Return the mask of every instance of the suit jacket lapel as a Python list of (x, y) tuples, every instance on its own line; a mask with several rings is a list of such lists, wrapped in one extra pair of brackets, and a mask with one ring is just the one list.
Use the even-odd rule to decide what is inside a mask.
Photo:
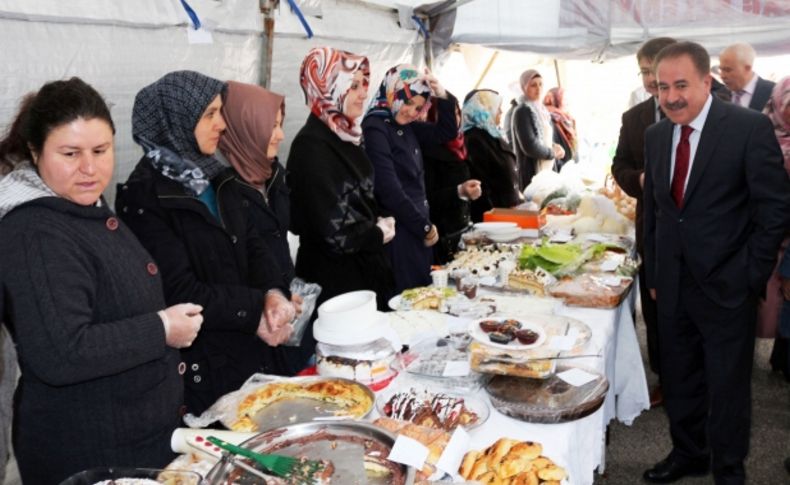
[(692, 195), (702, 176), (705, 169), (711, 161), (714, 150), (721, 134), (722, 124), (720, 120), (726, 116), (725, 110), (722, 102), (720, 102), (714, 97), (700, 137), (684, 195), (684, 208)]
[[(662, 120), (660, 126), (661, 126), (660, 137), (660, 142), (657, 146), (667, 148), (662, 148), (656, 161), (660, 170), (658, 174), (660, 178), (656, 182), (661, 184), (661, 186), (666, 188), (665, 192), (671, 201), (671, 160), (673, 125), (669, 120)], [(673, 200), (671, 206), (675, 206)]]

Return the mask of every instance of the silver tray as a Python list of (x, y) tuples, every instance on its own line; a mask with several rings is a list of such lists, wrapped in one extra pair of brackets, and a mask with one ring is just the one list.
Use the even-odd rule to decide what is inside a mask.
[[(260, 384), (250, 388), (248, 394), (261, 387), (271, 384), (283, 382), (293, 382), (306, 385), (318, 382), (339, 381), (361, 388), (372, 401), (366, 413), (361, 416), (346, 416), (335, 414), (343, 408), (333, 404), (312, 399), (300, 398), (282, 399), (267, 406), (252, 417), (258, 428), (259, 432), (290, 425), (318, 420), (362, 419), (370, 413), (375, 404), (375, 394), (364, 384), (348, 379), (336, 377), (308, 376), (268, 380), (261, 380)], [(229, 429), (238, 416), (223, 417), (222, 422)]]
[[(369, 423), (338, 421), (327, 421), (296, 424), (261, 433), (246, 441), (241, 446), (260, 452), (271, 452), (279, 454), (295, 456), (305, 456), (311, 459), (322, 459), (331, 461), (335, 469), (330, 482), (346, 485), (366, 484), (375, 485), (392, 485), (391, 477), (369, 477), (365, 472), (364, 465), (365, 455), (362, 444), (346, 441), (342, 441), (342, 437), (362, 438), (382, 445), (388, 452), (394, 444), (395, 438), (392, 434)], [(212, 485), (236, 484), (241, 485), (253, 484), (263, 485), (262, 479), (234, 465), (230, 458), (226, 456), (206, 476), (207, 482)], [(326, 432), (328, 438), (310, 442), (306, 444), (292, 445), (280, 448), (279, 445), (288, 441), (313, 435)], [(415, 478), (415, 470), (405, 465), (397, 465), (402, 472), (404, 479), (401, 483), (405, 485), (413, 485)], [(273, 477), (271, 484), (280, 483)], [(341, 438), (333, 440), (329, 435)]]

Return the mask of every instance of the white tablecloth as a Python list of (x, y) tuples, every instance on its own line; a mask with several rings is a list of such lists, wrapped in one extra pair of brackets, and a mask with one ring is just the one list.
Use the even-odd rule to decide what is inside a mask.
[[(472, 449), (484, 449), (501, 437), (537, 441), (543, 444), (544, 454), (565, 468), (569, 474), (568, 485), (589, 485), (593, 483), (595, 469), (603, 470), (605, 463), (605, 444), (606, 426), (614, 418), (629, 425), (644, 410), (649, 409), (649, 398), (647, 384), (632, 316), (634, 291), (615, 309), (598, 309), (571, 307), (560, 305), (555, 308), (555, 313), (577, 319), (587, 324), (593, 330), (591, 339), (584, 354), (601, 354), (601, 358), (584, 358), (571, 361), (576, 365), (592, 369), (605, 374), (611, 385), (602, 407), (594, 413), (580, 420), (557, 424), (531, 424), (504, 415), (492, 408), (488, 421), (480, 427), (470, 431)], [(482, 388), (477, 395), (491, 404), (487, 394)]]

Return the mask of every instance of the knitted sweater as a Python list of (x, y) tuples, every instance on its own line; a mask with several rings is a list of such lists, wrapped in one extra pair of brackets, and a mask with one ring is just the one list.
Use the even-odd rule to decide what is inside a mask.
[[(179, 408), (182, 401), (182, 386), (178, 371), (178, 351), (166, 347), (163, 324), (155, 312), (165, 307), (158, 271), (151, 258), (128, 230), (107, 207), (83, 206), (33, 190), (20, 191), (2, 190), (2, 194), (17, 193), (35, 194), (18, 200), (16, 206), (0, 200), (6, 214), (0, 223), (0, 277), (2, 318), (16, 340), (22, 374), (15, 400), (14, 446), (23, 482), (40, 484), (57, 483), (77, 471), (98, 466), (162, 466), (172, 458), (168, 445), (170, 433), (179, 423)], [(1, 181), (7, 185), (24, 184), (19, 178)]]

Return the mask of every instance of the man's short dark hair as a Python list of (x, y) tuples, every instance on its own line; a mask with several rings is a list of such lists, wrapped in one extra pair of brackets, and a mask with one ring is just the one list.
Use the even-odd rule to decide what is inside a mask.
[(675, 59), (685, 55), (689, 56), (699, 74), (703, 77), (710, 74), (710, 57), (707, 51), (701, 44), (685, 41), (671, 44), (663, 48), (654, 58), (653, 67), (657, 70), (658, 63), (665, 59)]
[(678, 42), (674, 39), (669, 37), (660, 37), (658, 38), (650, 39), (643, 44), (637, 52), (637, 59), (639, 63), (644, 59), (651, 61), (655, 59), (656, 55), (665, 47), (669, 45)]

